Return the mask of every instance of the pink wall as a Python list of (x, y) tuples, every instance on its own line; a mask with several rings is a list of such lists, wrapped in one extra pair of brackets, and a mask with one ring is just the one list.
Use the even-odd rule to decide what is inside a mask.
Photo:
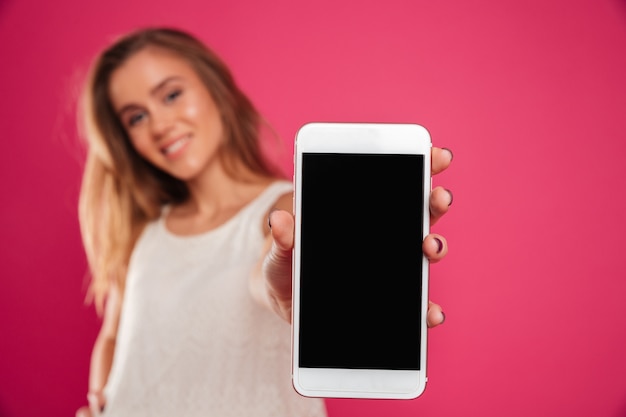
[(444, 305), (448, 320), (443, 327), (430, 332), (429, 385), (423, 397), (413, 401), (328, 401), (331, 416), (626, 416), (626, 186), (626, 4), (623, 0), (433, 1), (318, 0), (297, 6), (294, 1), (218, 0), (214, 1), (112, 0), (95, 3), (75, 0), (28, 2), (0, 1), (0, 132), (4, 151), (0, 153), (2, 195), (0, 207), (0, 416), (68, 416), (84, 401), (89, 354), (99, 324), (91, 307), (83, 305), (85, 264), (75, 216), (80, 167), (73, 117), (73, 93), (90, 57), (114, 35), (143, 24), (171, 24), (189, 29), (211, 44), (231, 65), (240, 83), (285, 139), (283, 162), (287, 170), (296, 128), (309, 121), (404, 121), (421, 123), (431, 131), (435, 144), (455, 150), (454, 168), (434, 181), (454, 189), (453, 211), (433, 229), (448, 236), (451, 251), (445, 262), (432, 266), (432, 298)]

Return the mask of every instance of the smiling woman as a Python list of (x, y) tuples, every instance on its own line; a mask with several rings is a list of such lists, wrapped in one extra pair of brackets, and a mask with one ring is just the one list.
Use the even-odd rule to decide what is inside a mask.
[(206, 172), (222, 147), (224, 132), (219, 111), (211, 95), (193, 69), (178, 56), (151, 46), (135, 54), (112, 74), (110, 84), (110, 98), (113, 106), (130, 138), (132, 145), (145, 160), (174, 177), (187, 181), (198, 181)]
[[(262, 118), (235, 83), (226, 65), (200, 42), (183, 31), (157, 28), (130, 33), (103, 52), (94, 64), (83, 101), (85, 133), (89, 146), (80, 199), (81, 231), (93, 278), (90, 292), (104, 318), (92, 355), (88, 397), (90, 406), (78, 410), (79, 415), (102, 414), (108, 416), (204, 416), (208, 415), (325, 416), (324, 401), (299, 396), (292, 388), (290, 372), (291, 253), (293, 246), (292, 184), (276, 173), (260, 152), (258, 131)], [(441, 260), (447, 251), (444, 237), (430, 234), (424, 242), (424, 251), (431, 261)], [(431, 193), (431, 220), (435, 221), (449, 209), (450, 193)], [(452, 158), (451, 152), (435, 148), (432, 153), (434, 173), (446, 169)], [(431, 327), (443, 322), (440, 306), (431, 303), (428, 317)]]

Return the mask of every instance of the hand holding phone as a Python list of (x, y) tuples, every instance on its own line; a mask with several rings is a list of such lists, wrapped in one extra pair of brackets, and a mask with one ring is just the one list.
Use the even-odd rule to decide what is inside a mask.
[(294, 186), (295, 236), (293, 270), (293, 384), (298, 393), (307, 396), (363, 398), (415, 398), (424, 391), (426, 383), (426, 316), (428, 305), (428, 262), (422, 251), (422, 240), (429, 232), (428, 202), (430, 190), (430, 136), (424, 127), (413, 124), (312, 123), (302, 127), (296, 136)]

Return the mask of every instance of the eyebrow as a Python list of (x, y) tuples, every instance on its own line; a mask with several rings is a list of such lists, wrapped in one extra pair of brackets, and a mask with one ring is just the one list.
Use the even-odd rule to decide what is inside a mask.
[[(171, 82), (176, 81), (182, 78), (178, 76), (171, 76), (166, 78), (150, 90), (150, 96), (154, 96)], [(124, 106), (117, 112), (119, 118), (126, 112), (134, 109), (140, 106), (136, 105), (131, 103)]]

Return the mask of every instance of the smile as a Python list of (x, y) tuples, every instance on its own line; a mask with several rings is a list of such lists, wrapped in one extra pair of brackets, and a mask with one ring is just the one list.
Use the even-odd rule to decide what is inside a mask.
[(182, 149), (189, 141), (191, 139), (189, 135), (185, 135), (175, 140), (162, 148), (161, 147), (161, 151), (165, 156), (170, 156), (175, 153)]

